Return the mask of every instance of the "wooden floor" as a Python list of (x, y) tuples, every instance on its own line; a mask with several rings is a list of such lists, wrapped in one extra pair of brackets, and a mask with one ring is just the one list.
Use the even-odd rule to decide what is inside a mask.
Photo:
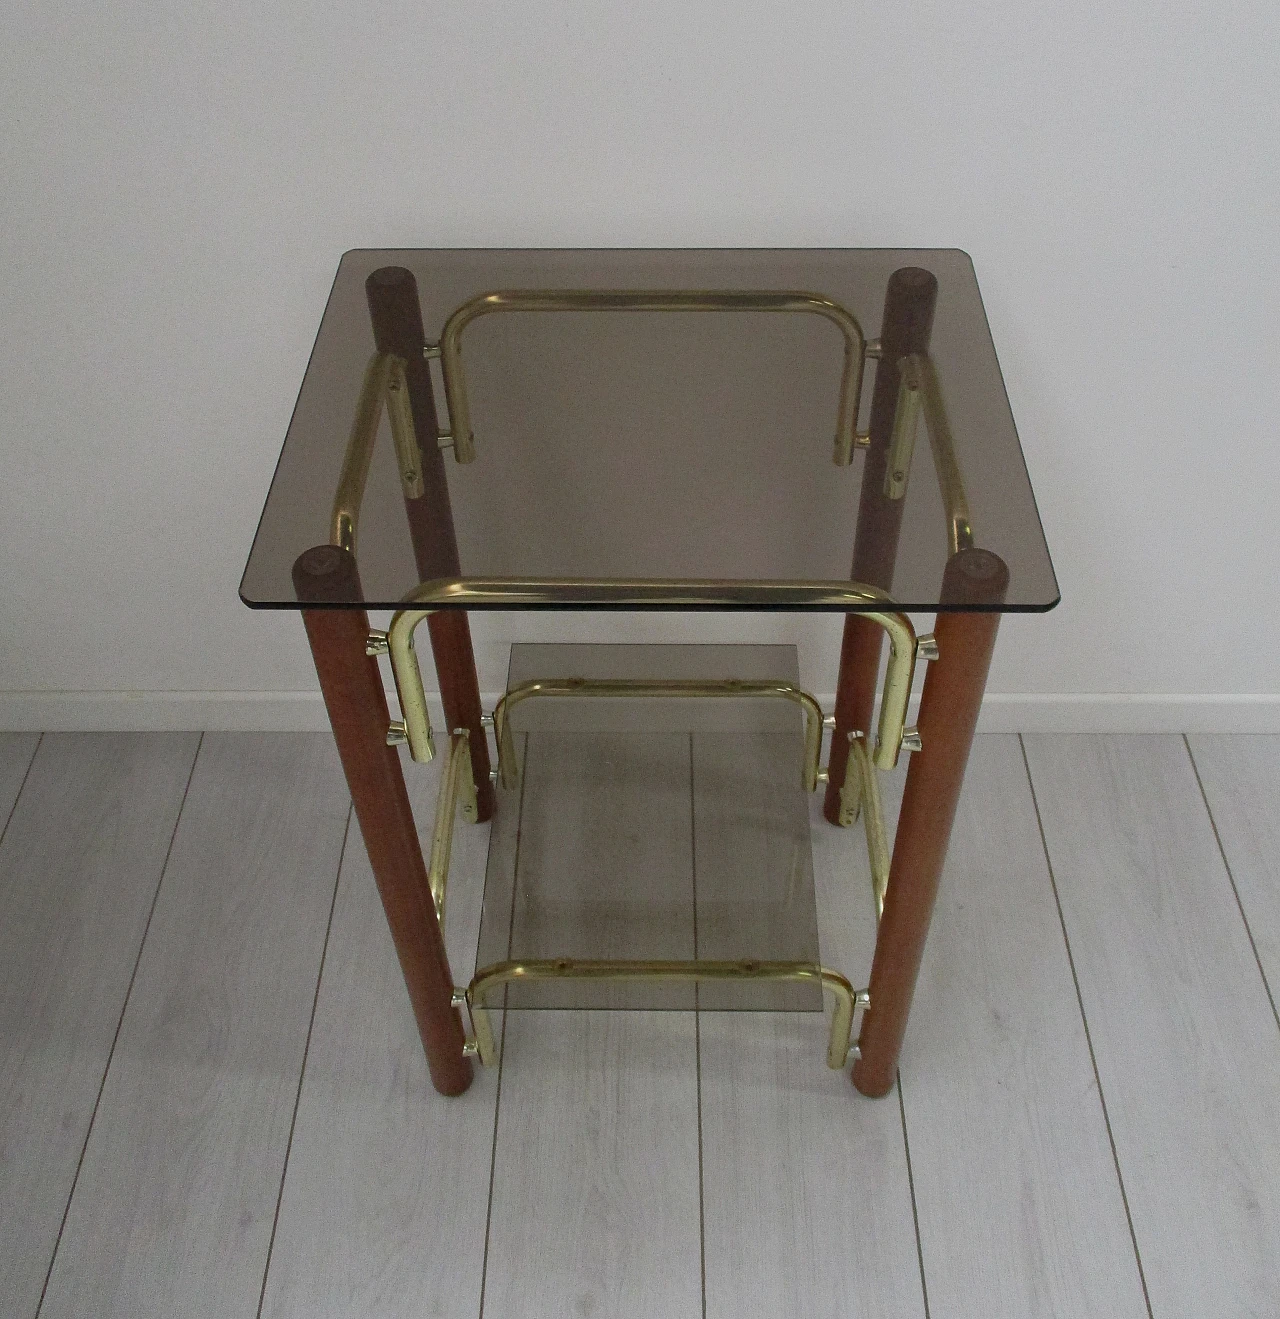
[[(896, 1091), (870, 1102), (824, 1065), (824, 1021), (812, 1014), (521, 1012), (506, 1019), (504, 1061), (456, 1101), (433, 1093), (331, 740), (320, 735), (0, 735), (0, 1313), (12, 1317), (459, 1316), (490, 1319), (791, 1316), (1161, 1319), (1280, 1316), (1280, 737), (983, 736), (975, 748)], [(862, 831), (827, 827), (813, 804), (812, 831), (824, 959), (865, 984), (874, 934)], [(447, 932), (459, 982), (472, 970), (488, 829), (459, 832)], [(420, 822), (433, 814), (435, 766), (408, 773)]]

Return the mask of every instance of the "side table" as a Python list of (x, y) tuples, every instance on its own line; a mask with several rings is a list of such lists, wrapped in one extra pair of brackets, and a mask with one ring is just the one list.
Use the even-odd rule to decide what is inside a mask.
[[(249, 606), (299, 610), (436, 1089), (456, 1096), (499, 1050), (486, 1011), (501, 990), (534, 1001), (629, 1003), (598, 994), (690, 987), (727, 1006), (787, 1005), (826, 990), (833, 1005), (827, 1060), (872, 1097), (891, 1088), (1001, 613), (1046, 611), (1058, 602), (1057, 586), (970, 260), (955, 250), (456, 250), (351, 251), (342, 259), (240, 588)], [(545, 929), (518, 948), (516, 906), (528, 883), (515, 877), (485, 900), (507, 920), (469, 986), (455, 990), (441, 932), (455, 817), (476, 821), (527, 808), (520, 783), (552, 772), (529, 767), (534, 735), (513, 731), (523, 716), (553, 709), (615, 713), (713, 710), (752, 728), (751, 757), (781, 756), (785, 786), (755, 812), (794, 823), (788, 795), (823, 790), (825, 819), (837, 827), (864, 821), (879, 924), (869, 985), (863, 991), (817, 960), (816, 932), (772, 906), (755, 923), (720, 906), (717, 945), (693, 898), (691, 955), (654, 955), (613, 936), (628, 956), (545, 950)], [(843, 613), (844, 625), (834, 712), (827, 716), (779, 656), (750, 648), (530, 649), (492, 713), (483, 712), (467, 614), (495, 610)], [(414, 640), (425, 621), (444, 714), (444, 768), (430, 858), (420, 850), (397, 745), (421, 762), (437, 752)], [(877, 776), (910, 755), (896, 837), (887, 838)], [(788, 850), (790, 911), (801, 901), (807, 840)], [(391, 663), (402, 717), (391, 720), (379, 657)], [(906, 724), (916, 665), (928, 664), (915, 726)], [(933, 633), (917, 636), (910, 613), (936, 613)], [(617, 876), (630, 902), (651, 876)], [(603, 911), (599, 874), (579, 888)], [(393, 611), (386, 629), (370, 628), (369, 609)], [(890, 642), (878, 715), (875, 710), (885, 634)], [(688, 733), (691, 766), (704, 734)], [(744, 827), (764, 826), (743, 806)]]

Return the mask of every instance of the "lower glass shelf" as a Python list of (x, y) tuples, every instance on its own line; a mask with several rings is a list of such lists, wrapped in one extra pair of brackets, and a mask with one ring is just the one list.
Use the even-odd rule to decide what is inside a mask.
[[(817, 968), (819, 949), (807, 796), (804, 786), (806, 711), (793, 700), (732, 695), (716, 697), (559, 695), (526, 699), (508, 709), (509, 743), (520, 771), (499, 793), (487, 868), (476, 968), (529, 959), (792, 962)], [(796, 649), (790, 646), (524, 645), (512, 647), (508, 691), (535, 679), (798, 682)], [(610, 982), (587, 979), (511, 982), (505, 989), (508, 1008), (592, 1008), (822, 1011), (820, 984), (734, 978), (695, 984), (666, 981)]]

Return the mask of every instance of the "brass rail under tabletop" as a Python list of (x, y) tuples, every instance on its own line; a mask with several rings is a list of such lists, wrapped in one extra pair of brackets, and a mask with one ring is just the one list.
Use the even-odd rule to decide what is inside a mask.
[[(866, 360), (881, 357), (880, 342), (867, 340), (855, 315), (836, 301), (817, 293), (794, 291), (505, 290), (480, 294), (457, 307), (447, 319), (439, 344), (426, 345), (425, 356), (440, 359), (451, 429), (433, 438), (442, 447), (452, 447), (457, 462), (468, 463), (475, 459), (474, 435), (462, 356), (462, 331), (476, 319), (497, 313), (590, 311), (595, 310), (666, 312), (754, 312), (811, 314), (825, 318), (841, 329), (844, 344), (834, 449), (836, 465), (848, 465), (856, 448), (866, 446), (869, 436), (857, 430)], [(405, 378), (405, 361), (390, 354), (374, 353), (365, 372), (331, 512), (330, 542), (355, 551), (360, 508), (385, 401), (405, 496), (416, 499), (423, 493), (421, 463)], [(905, 495), (919, 414), (923, 412), (946, 515), (951, 552), (974, 545), (969, 508), (937, 372), (926, 354), (909, 354), (897, 360), (901, 379), (885, 493), (891, 499)], [(556, 602), (558, 583), (469, 579), (436, 585), (443, 598), (484, 606), (496, 596), (517, 605)], [(796, 603), (796, 589), (814, 584), (741, 582), (738, 595), (711, 592), (710, 603), (770, 603), (769, 596), (785, 592)], [(802, 603), (842, 605), (836, 583), (821, 589), (832, 599), (805, 599)], [(676, 603), (704, 603), (706, 589), (692, 589)], [(639, 598), (625, 602), (643, 604), (645, 592), (635, 592)], [(707, 583), (687, 583), (690, 588), (705, 588)], [(670, 582), (665, 590), (686, 584)]]
[(610, 311), (617, 312), (737, 312), (814, 314), (833, 322), (845, 338), (834, 451), (836, 465), (848, 465), (858, 440), (856, 428), (868, 345), (857, 318), (840, 304), (815, 292), (791, 291), (563, 290), (513, 290), (485, 292), (464, 302), (448, 317), (438, 345), (428, 345), (427, 356), (440, 358), (452, 433), (439, 437), (442, 445), (452, 445), (457, 462), (470, 463), (475, 457), (474, 439), (462, 357), (462, 333), (474, 320), (497, 313)]

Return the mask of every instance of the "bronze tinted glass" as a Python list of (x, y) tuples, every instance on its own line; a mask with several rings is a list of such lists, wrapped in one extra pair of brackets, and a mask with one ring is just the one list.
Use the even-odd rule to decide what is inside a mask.
[[(678, 698), (542, 697), (514, 705), (510, 716), (521, 781), (500, 789), (489, 852), (476, 966), (546, 958), (671, 960), (780, 961), (817, 967), (819, 947), (808, 803), (802, 784), (803, 716), (796, 704), (775, 698)], [(799, 680), (796, 647), (781, 645), (570, 645), (525, 643), (512, 646), (507, 690), (539, 678)], [(506, 989), (508, 1008), (662, 1008), (820, 1012), (823, 992), (814, 984), (756, 980), (686, 983), (562, 981), (513, 981)], [(873, 901), (870, 886), (862, 882), (868, 911)]]
[[(672, 607), (669, 589), (642, 600), (610, 581), (719, 581), (722, 590), (708, 608), (846, 608), (866, 453), (856, 448), (847, 467), (833, 463), (846, 338), (830, 316), (729, 308), (721, 310), (515, 310), (475, 319), (459, 339), (476, 458), (463, 464), (431, 434), (416, 438), (441, 455), (457, 548), (457, 567), (434, 550), (420, 570), (410, 533), (390, 406), (383, 408), (359, 505), (355, 548), (362, 598), (329, 602), (394, 607), (431, 580), (464, 584), (436, 595), (440, 607), (519, 608), (549, 601), (502, 586), (536, 579), (596, 583), (555, 597), (562, 607)], [(426, 340), (438, 341), (451, 314), (477, 296), (497, 291), (602, 290), (816, 295), (853, 314), (867, 340), (879, 337), (888, 278), (900, 267), (924, 268), (938, 279), (937, 304), (927, 354), (949, 425), (975, 546), (997, 553), (1010, 568), (1005, 611), (1051, 609), (1058, 590), (971, 262), (958, 250), (356, 250), (342, 258), (241, 585), (243, 600), (259, 607), (299, 607), (292, 570), (300, 553), (335, 540), (335, 505), (375, 344), (365, 280), (382, 267), (407, 267), (416, 280)], [(939, 607), (946, 559), (955, 547), (923, 416), (900, 497), (901, 531), (891, 578), (880, 584), (903, 609)], [(439, 360), (427, 364), (442, 432), (450, 425)], [(878, 362), (866, 360), (858, 429), (866, 430)], [(426, 534), (447, 540), (447, 513), (434, 507)], [(749, 582), (774, 584), (768, 597), (734, 589)], [(466, 582), (490, 582), (488, 595), (467, 597)]]

